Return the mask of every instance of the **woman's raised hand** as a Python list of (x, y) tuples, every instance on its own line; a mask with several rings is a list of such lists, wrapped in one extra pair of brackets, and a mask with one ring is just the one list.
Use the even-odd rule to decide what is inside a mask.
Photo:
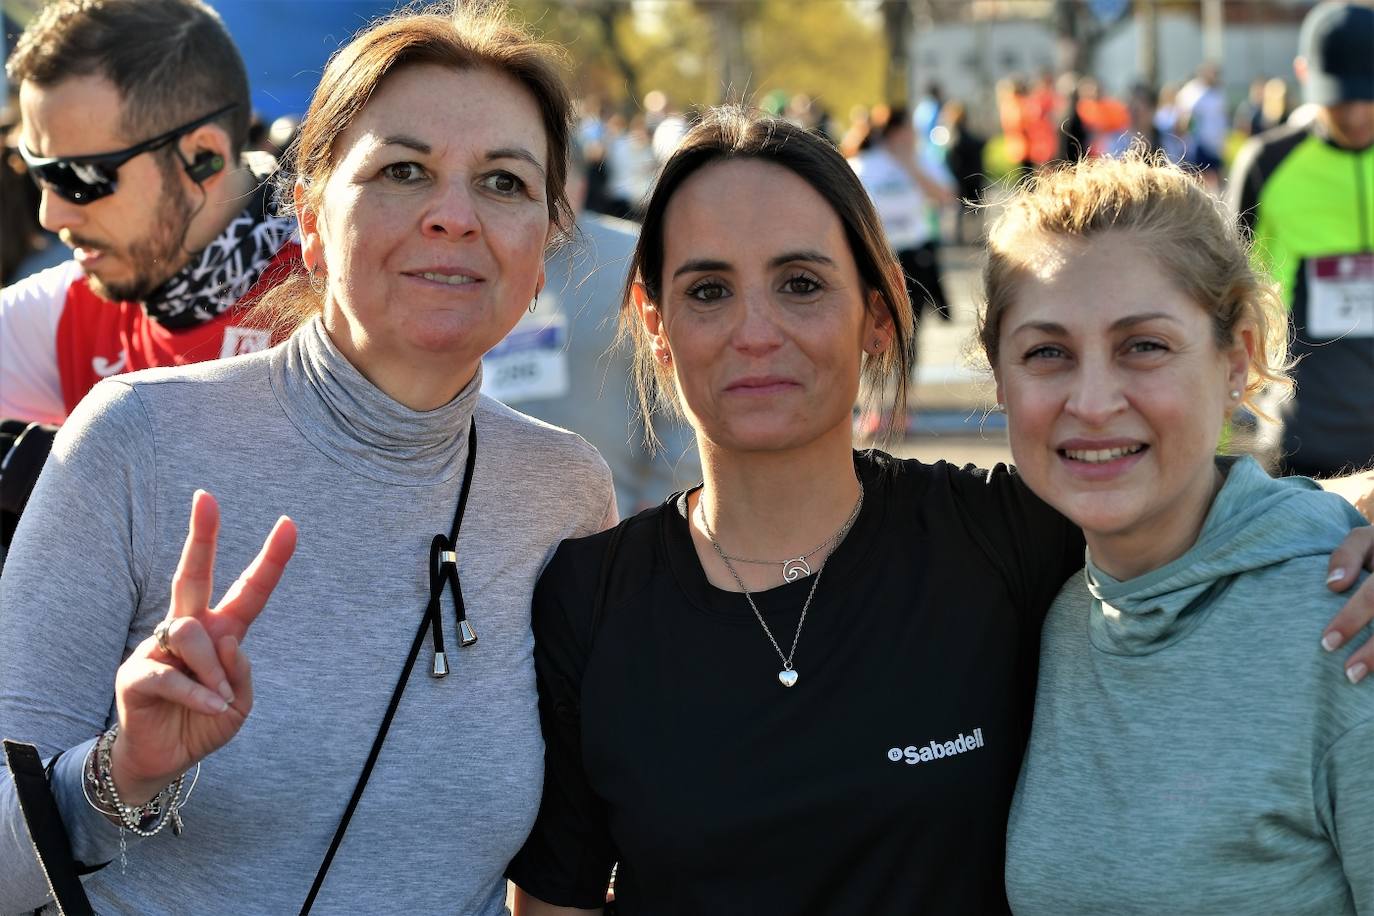
[(256, 558), (231, 586), (217, 606), (210, 607), (219, 517), (218, 504), (208, 492), (198, 491), (194, 494), (189, 531), (174, 578), (168, 619), (117, 669), (115, 695), (120, 731), (111, 751), (111, 773), (124, 803), (140, 805), (181, 774), (235, 736), (252, 708), (252, 686), (249, 662), (241, 647), (245, 634), (267, 602), (296, 546), (296, 527), (286, 516), (277, 521)]

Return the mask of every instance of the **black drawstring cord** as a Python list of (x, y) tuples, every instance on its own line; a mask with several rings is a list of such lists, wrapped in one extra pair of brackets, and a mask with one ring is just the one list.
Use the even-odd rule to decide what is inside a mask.
[(469, 647), (477, 642), (477, 638), (467, 619), (457, 568), (456, 544), (440, 533), (432, 540), (430, 552), (430, 596), (426, 613), (431, 623), (434, 652), (432, 675), (437, 678), (444, 677), (449, 670), (446, 658), (440, 602), (445, 581), (449, 584), (454, 603), (461, 647)]
[(436, 535), (431, 543), (429, 558), (430, 591), (426, 614), (431, 623), (434, 654), (432, 677), (439, 678), (446, 676), (449, 670), (446, 658), (440, 603), (444, 582), (448, 582), (454, 605), (461, 647), (469, 647), (477, 643), (477, 636), (468, 622), (457, 566), (457, 536), (468, 498), (476, 452), (476, 432), (474, 423), (470, 431), (468, 455), (464, 481), (450, 534), (446, 537), (442, 534)]
[(429, 560), (430, 592), (426, 615), (431, 624), (434, 653), (432, 676), (437, 678), (446, 676), (448, 672), (445, 649), (440, 602), (445, 577), (444, 570), (453, 567), (445, 563), (445, 554), (457, 559), (449, 540), (444, 534), (437, 534), (431, 544)]

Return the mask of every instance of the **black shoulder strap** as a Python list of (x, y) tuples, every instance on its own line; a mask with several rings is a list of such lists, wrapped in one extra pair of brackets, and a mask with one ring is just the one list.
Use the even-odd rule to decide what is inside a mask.
[(81, 870), (72, 855), (70, 839), (53, 796), (48, 778), (35, 745), (6, 739), (3, 743), (6, 762), (15, 784), (17, 798), (34, 848), (58, 910), (66, 916), (94, 916), (94, 912), (79, 879)]

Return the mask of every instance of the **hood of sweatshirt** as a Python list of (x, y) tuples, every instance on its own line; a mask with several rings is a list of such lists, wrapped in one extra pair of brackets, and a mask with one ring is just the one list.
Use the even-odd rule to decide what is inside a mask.
[(1214, 501), (1195, 544), (1181, 556), (1162, 567), (1130, 580), (1117, 581), (1094, 565), (1089, 551), (1084, 575), (1094, 600), (1089, 623), (1091, 640), (1099, 650), (1120, 655), (1146, 655), (1181, 640), (1204, 619), (1210, 609), (1243, 573), (1306, 556), (1328, 556), (1353, 528), (1365, 523), (1363, 517), (1341, 497), (1323, 491), (1307, 477), (1271, 479), (1253, 458), (1217, 459), (1226, 479)]

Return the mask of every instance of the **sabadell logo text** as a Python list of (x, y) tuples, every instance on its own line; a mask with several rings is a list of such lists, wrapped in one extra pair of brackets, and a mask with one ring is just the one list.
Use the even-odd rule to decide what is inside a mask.
[(933, 740), (927, 744), (918, 746), (894, 747), (887, 752), (888, 759), (893, 762), (904, 762), (911, 765), (957, 755), (983, 747), (984, 741), (981, 728), (975, 728), (970, 736), (961, 733), (954, 739), (941, 742)]

